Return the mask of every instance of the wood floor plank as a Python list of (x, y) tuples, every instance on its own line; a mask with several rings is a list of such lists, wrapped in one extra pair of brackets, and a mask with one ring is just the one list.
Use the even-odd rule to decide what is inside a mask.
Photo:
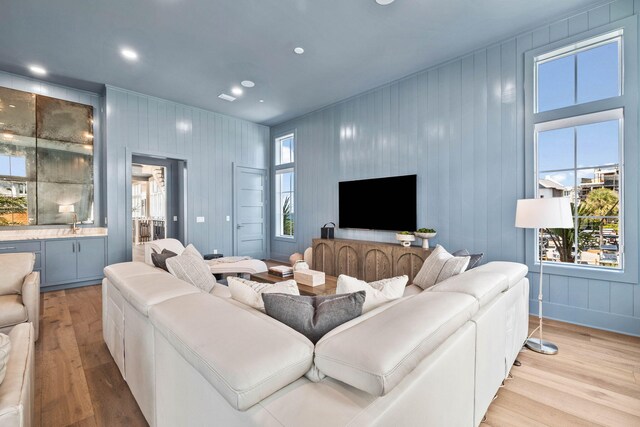
[[(507, 381), (490, 407), (487, 416), (486, 427), (519, 426), (640, 426), (640, 338), (612, 333), (545, 319), (544, 337), (559, 345), (560, 351), (556, 356), (547, 356), (525, 350), (518, 356), (523, 365), (512, 369), (514, 379)], [(146, 426), (144, 418), (103, 341), (101, 313), (101, 285), (43, 294), (41, 308), (41, 335), (36, 347), (36, 425), (59, 427)], [(530, 326), (532, 330), (537, 324), (537, 319), (531, 317)]]

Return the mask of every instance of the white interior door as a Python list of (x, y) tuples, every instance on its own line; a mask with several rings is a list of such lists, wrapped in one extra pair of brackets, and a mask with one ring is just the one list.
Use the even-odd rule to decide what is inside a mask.
[(267, 173), (266, 169), (261, 169), (238, 166), (234, 166), (234, 251), (237, 256), (250, 256), (257, 259), (265, 259), (267, 255), (267, 238), (268, 210), (267, 206), (268, 196)]

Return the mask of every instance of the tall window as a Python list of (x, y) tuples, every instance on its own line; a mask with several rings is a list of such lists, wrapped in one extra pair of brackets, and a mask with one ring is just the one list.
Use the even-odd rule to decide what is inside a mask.
[(275, 212), (276, 237), (294, 239), (295, 220), (295, 135), (291, 133), (275, 139), (275, 191), (276, 195)]
[(539, 235), (543, 248), (537, 259), (544, 261), (603, 268), (621, 269), (623, 248), (623, 202), (622, 197), (623, 173), (622, 156), (623, 148), (624, 106), (622, 76), (623, 60), (622, 49), (623, 33), (619, 30), (534, 57), (535, 104), (534, 115), (537, 197), (568, 197), (572, 205), (574, 220), (574, 229), (545, 229)]

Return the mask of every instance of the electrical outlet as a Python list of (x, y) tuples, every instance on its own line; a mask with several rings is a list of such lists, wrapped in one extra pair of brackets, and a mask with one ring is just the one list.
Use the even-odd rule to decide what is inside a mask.
[(230, 216), (227, 215), (226, 217), (226, 221), (229, 222), (230, 220)]
[(200, 216), (196, 218), (196, 222), (199, 223), (204, 223), (205, 221), (205, 217), (201, 216)]
[(214, 249), (213, 252), (213, 254), (218, 254), (218, 250), (216, 249)]
[(176, 222), (178, 221), (178, 216), (173, 216), (173, 221)]

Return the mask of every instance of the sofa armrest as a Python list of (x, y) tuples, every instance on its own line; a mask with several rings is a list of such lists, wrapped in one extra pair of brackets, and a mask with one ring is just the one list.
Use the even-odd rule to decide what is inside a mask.
[(27, 309), (28, 319), (33, 324), (34, 332), (34, 341), (37, 341), (39, 334), (40, 301), (40, 272), (32, 272), (24, 278), (22, 289), (22, 297), (23, 303)]

